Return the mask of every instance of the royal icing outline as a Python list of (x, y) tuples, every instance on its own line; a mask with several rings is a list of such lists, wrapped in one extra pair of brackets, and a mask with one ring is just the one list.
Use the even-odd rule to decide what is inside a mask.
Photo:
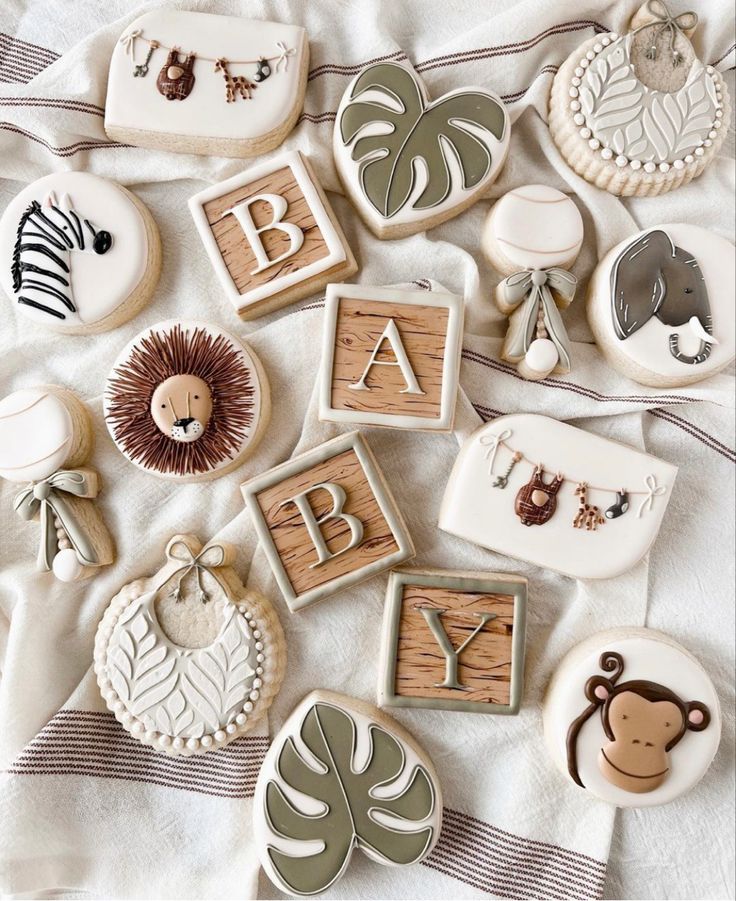
[[(464, 320), (464, 302), (462, 297), (448, 293), (428, 292), (347, 284), (329, 284), (326, 292), (319, 394), (319, 418), (324, 421), (381, 426), (413, 430), (448, 431), (452, 429), (459, 383)], [(339, 409), (334, 406), (332, 400), (336, 336), (341, 303), (343, 299), (432, 308), (448, 310), (448, 318), (444, 346), (439, 416), (420, 416), (397, 413)], [(405, 352), (397, 361), (410, 389), (415, 383), (420, 393), (424, 390), (414, 374), (410, 358), (404, 349), (399, 322), (394, 336), (384, 334), (379, 341), (362, 378), (363, 383), (370, 369), (377, 365), (373, 359), (379, 348), (388, 340), (394, 351)], [(394, 322), (399, 317), (389, 317), (389, 322)]]
[(543, 703), (543, 721), (546, 744), (556, 764), (569, 783), (588, 791), (591, 795), (620, 807), (648, 807), (670, 802), (691, 789), (703, 778), (719, 746), (721, 731), (721, 712), (718, 697), (710, 677), (696, 658), (667, 635), (650, 629), (633, 627), (610, 630), (592, 636), (570, 650), (553, 675)]
[[(342, 264), (355, 263), (342, 234), (333, 222), (326, 203), (306, 166), (301, 152), (297, 150), (284, 153), (248, 169), (244, 172), (209, 187), (191, 197), (188, 203), (198, 232), (210, 261), (228, 298), (238, 313), (242, 314), (276, 294), (290, 290)], [(302, 193), (325, 243), (325, 256), (303, 267), (297, 268), (244, 293), (240, 293), (225, 263), (203, 207), (206, 203), (263, 178), (285, 168), (289, 169)], [(274, 218), (274, 227), (278, 228), (286, 209), (285, 205), (281, 215)], [(279, 262), (280, 258), (269, 262), (269, 267)], [(318, 290), (320, 286), (315, 284), (312, 289)], [(293, 252), (298, 252), (299, 246)]]
[[(129, 583), (115, 596), (103, 615), (95, 637), (94, 667), (101, 694), (116, 718), (135, 738), (167, 754), (188, 756), (218, 749), (253, 728), (264, 715), (280, 686), (284, 662), (283, 636), (274, 613), (265, 598), (241, 586), (237, 592), (217, 575), (217, 568), (228, 567), (229, 546), (210, 541), (204, 548), (193, 536), (176, 535), (166, 547), (167, 562), (155, 576)], [(179, 580), (171, 595), (182, 592), (182, 583), (194, 573), (203, 603), (221, 604), (222, 621), (214, 642), (204, 647), (189, 648), (180, 646), (165, 635), (154, 606), (158, 595), (174, 578)]]
[[(369, 65), (351, 81), (340, 102), (335, 122), (333, 150), (338, 173), (347, 186), (360, 213), (374, 231), (390, 236), (390, 228), (401, 229), (403, 234), (420, 231), (425, 220), (443, 221), (457, 214), (480, 197), (480, 192), (494, 181), (504, 164), (509, 148), (511, 125), (502, 100), (493, 92), (479, 87), (456, 88), (431, 101), (423, 81), (410, 67), (400, 63), (388, 62)], [(366, 178), (380, 173), (380, 163), (394, 152), (381, 145), (395, 132), (402, 115), (415, 117), (399, 150), (399, 156), (406, 151), (406, 145), (445, 104), (461, 106), (453, 115), (451, 110), (434, 137), (442, 136), (444, 143), (437, 140), (440, 179), (438, 192), (426, 161), (427, 153), (413, 150), (404, 171), (410, 184), (399, 192), (405, 196), (392, 199), (397, 163), (392, 166), (385, 189), (384, 207), (380, 210), (366, 188)], [(469, 118), (471, 108), (478, 116), (482, 99), (494, 116), (500, 116), (500, 123), (482, 124)], [(392, 126), (389, 132), (375, 133), (375, 125), (388, 122)], [(417, 179), (417, 157), (425, 161)], [(462, 183), (458, 186), (456, 176), (460, 167)], [(462, 110), (462, 102), (467, 100), (470, 109)], [(373, 119), (368, 118), (369, 107), (375, 111)], [(468, 159), (467, 167), (461, 161), (464, 155)], [(424, 197), (432, 190), (437, 196)], [(464, 145), (462, 153), (458, 149), (458, 142)], [(381, 101), (374, 99), (380, 91)], [(486, 161), (481, 167), (480, 156)]]
[[(442, 794), (437, 775), (428, 755), (396, 721), (369, 704), (334, 692), (314, 691), (298, 704), (272, 743), (259, 774), (254, 797), (254, 827), (257, 852), (266, 874), (277, 887), (290, 894), (313, 895), (335, 884), (348, 869), (355, 850), (359, 848), (374, 862), (390, 866), (408, 866), (421, 861), (430, 853), (440, 834), (442, 819)], [(340, 838), (329, 827), (330, 821), (342, 808), (346, 808), (352, 837), (333, 850)], [(304, 829), (314, 833), (312, 844), (322, 845), (322, 850), (305, 857)], [(339, 793), (330, 792), (331, 782), (338, 783)], [(301, 836), (297, 839), (286, 835), (287, 828)], [(298, 873), (291, 866), (294, 859), (300, 862)], [(313, 794), (307, 793), (313, 782)], [(323, 820), (328, 831), (321, 830)]]

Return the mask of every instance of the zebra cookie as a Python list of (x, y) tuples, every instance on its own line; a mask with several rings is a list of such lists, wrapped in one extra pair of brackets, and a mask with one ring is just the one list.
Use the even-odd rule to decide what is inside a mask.
[(47, 176), (29, 185), (12, 200), (0, 219), (0, 284), (18, 312), (43, 326), (70, 334), (99, 333), (116, 327), (134, 316), (149, 300), (157, 283), (161, 265), (161, 249), (158, 231), (150, 212), (133, 194), (111, 181), (84, 172), (62, 172)]
[[(113, 562), (114, 554), (112, 540), (92, 499), (98, 495), (99, 481), (96, 471), (82, 465), (90, 455), (92, 447), (92, 430), (89, 414), (83, 403), (69, 390), (52, 385), (19, 390), (0, 400), (0, 477), (18, 486), (18, 492), (13, 499), (13, 508), (19, 519), (14, 522), (37, 520), (40, 526), (37, 560), (39, 570), (53, 573), (60, 581), (69, 582), (88, 577), (99, 567)], [(15, 530), (8, 518), (7, 533)], [(10, 533), (2, 539), (12, 540)]]
[(214, 326), (194, 321), (168, 321), (154, 326), (139, 334), (121, 353), (108, 379), (105, 394), (105, 412), (108, 428), (117, 446), (129, 460), (146, 471), (162, 477), (186, 481), (202, 480), (222, 475), (236, 468), (255, 448), (267, 424), (270, 412), (268, 383), (258, 360), (251, 350), (230, 334)]

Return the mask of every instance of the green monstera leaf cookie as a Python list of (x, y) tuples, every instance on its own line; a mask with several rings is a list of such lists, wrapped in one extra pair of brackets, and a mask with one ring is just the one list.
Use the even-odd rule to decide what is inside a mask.
[(374, 707), (343, 696), (317, 691), (303, 701), (288, 720), (269, 752), (258, 780), (255, 801), (256, 836), (262, 865), (274, 883), (285, 891), (306, 896), (320, 892), (332, 885), (347, 869), (354, 847), (359, 847), (373, 860), (388, 865), (402, 866), (419, 862), (429, 853), (439, 835), (441, 812), (440, 792), (431, 762), (404, 730)]
[(498, 96), (481, 88), (461, 88), (430, 103), (421, 82), (407, 67), (394, 63), (380, 63), (363, 70), (347, 90), (337, 114), (334, 144), (338, 172), (369, 226), (381, 237), (411, 233), (445, 220), (471, 204), (498, 173), (507, 153), (510, 129), (505, 108)]

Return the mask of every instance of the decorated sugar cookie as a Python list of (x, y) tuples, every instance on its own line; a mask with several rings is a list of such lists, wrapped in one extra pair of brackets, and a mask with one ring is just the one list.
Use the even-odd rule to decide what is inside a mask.
[(285, 669), (286, 654), (283, 633), (271, 604), (258, 593), (245, 589), (232, 567), (233, 549), (215, 541), (204, 546), (192, 535), (175, 535), (166, 546), (166, 562), (154, 576), (127, 584), (112, 600), (99, 625), (95, 642), (94, 664), (98, 683), (107, 705), (124, 727), (140, 741), (168, 754), (198, 754), (221, 747), (253, 728), (263, 717), (279, 689)]
[(640, 383), (660, 387), (674, 387), (701, 381), (733, 362), (736, 339), (736, 284), (733, 266), (734, 246), (724, 238), (697, 226), (678, 224), (660, 226), (642, 231), (616, 246), (600, 262), (589, 284), (588, 318), (598, 344), (612, 365)]
[(60, 172), (43, 177), (24, 188), (10, 203), (0, 219), (0, 284), (17, 313), (29, 318), (34, 324), (71, 334), (96, 333), (111, 329), (129, 320), (148, 302), (157, 284), (161, 266), (161, 249), (158, 231), (150, 212), (133, 194), (114, 182), (83, 172)]
[(251, 350), (230, 334), (212, 325), (191, 321), (159, 323), (139, 334), (121, 353), (108, 378), (104, 400), (107, 425), (115, 444), (131, 462), (153, 474), (168, 478), (190, 481), (216, 477), (234, 469), (254, 450), (264, 431), (270, 414), (268, 383), (258, 360)]
[(447, 484), (440, 511), (439, 528), (484, 547), (578, 578), (612, 578), (630, 569), (646, 554), (655, 539), (670, 498), (678, 468), (655, 457), (547, 417), (531, 414), (517, 414), (497, 418), (472, 434), (462, 446)]
[(496, 202), (486, 221), (482, 237), (482, 247), (486, 256), (496, 269), (507, 277), (497, 286), (495, 297), (499, 309), (509, 316), (509, 327), (502, 350), (503, 359), (517, 364), (519, 372), (525, 379), (536, 380), (544, 378), (552, 372), (568, 373), (571, 367), (570, 342), (560, 314), (573, 300), (577, 283), (576, 278), (568, 270), (577, 257), (583, 241), (583, 222), (577, 207), (567, 195), (543, 185), (529, 185), (510, 191)]
[(227, 296), (241, 317), (250, 319), (322, 290), (328, 282), (349, 276), (357, 270), (357, 264), (335, 215), (306, 156), (297, 151), (291, 151), (254, 166), (224, 181), (207, 187), (189, 200), (189, 207), (208, 256)]
[(302, 106), (306, 84), (309, 52), (306, 31), (299, 26), (163, 8), (148, 11), (128, 25), (115, 47), (110, 65), (104, 129), (111, 138), (144, 147), (180, 152), (248, 158), (277, 148), (294, 127)]
[(434, 227), (472, 205), (497, 176), (505, 160), (510, 142), (510, 122), (501, 99), (488, 89), (475, 87), (458, 88), (431, 102), (420, 79), (408, 66), (397, 63), (376, 63), (367, 67), (348, 85), (337, 112), (333, 146), (337, 170), (347, 192), (368, 226), (380, 238), (397, 238)]
[(81, 465), (90, 457), (93, 442), (91, 421), (86, 406), (70, 391), (53, 385), (16, 391), (0, 401), (0, 477), (23, 486), (14, 498), (13, 507), (21, 521), (38, 520), (40, 532), (37, 566), (40, 571), (52, 571), (59, 580), (69, 582), (94, 575), (99, 567), (113, 563), (114, 551), (112, 540), (93, 501), (100, 487), (96, 471)]
[(442, 797), (437, 775), (428, 755), (399, 723), (368, 703), (335, 693), (315, 690), (301, 701), (283, 726), (267, 754), (257, 782), (254, 801), (254, 823), (256, 846), (261, 864), (272, 882), (286, 894), (311, 895), (323, 892), (339, 880), (349, 866), (354, 850), (359, 849), (375, 863), (403, 868), (427, 858), (439, 836), (442, 817)]
[(683, 12), (674, 17), (663, 0), (647, 0), (631, 21), (631, 30), (622, 36), (615, 33), (594, 36), (571, 54), (555, 76), (550, 101), (549, 124), (552, 136), (569, 165), (586, 180), (617, 195), (655, 196), (681, 186), (699, 175), (719, 151), (728, 130), (731, 109), (728, 94), (722, 75), (697, 57), (690, 40), (699, 20), (695, 12)]
[(717, 751), (721, 733), (720, 705), (713, 684), (703, 667), (689, 652), (663, 633), (643, 628), (624, 628), (598, 633), (572, 649), (561, 662), (550, 683), (544, 700), (543, 717), (546, 743), (556, 764), (569, 780), (597, 797), (621, 807), (645, 807), (668, 803), (693, 788), (704, 775)]

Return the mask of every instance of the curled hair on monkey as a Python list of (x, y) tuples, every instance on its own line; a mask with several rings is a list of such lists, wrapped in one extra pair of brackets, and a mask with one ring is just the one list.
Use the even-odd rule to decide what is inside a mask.
[(572, 722), (567, 735), (567, 758), (569, 774), (578, 785), (585, 787), (579, 773), (577, 747), (580, 730), (593, 714), (599, 710), (604, 733), (609, 743), (600, 749), (599, 768), (608, 781), (622, 789), (633, 792), (651, 792), (664, 781), (669, 770), (668, 752), (677, 745), (687, 731), (700, 732), (707, 728), (711, 719), (709, 708), (700, 701), (683, 701), (675, 692), (660, 684), (645, 680), (618, 681), (624, 670), (624, 656), (615, 652), (603, 652), (598, 664), (607, 675), (593, 675), (585, 682), (585, 696), (591, 704)]

